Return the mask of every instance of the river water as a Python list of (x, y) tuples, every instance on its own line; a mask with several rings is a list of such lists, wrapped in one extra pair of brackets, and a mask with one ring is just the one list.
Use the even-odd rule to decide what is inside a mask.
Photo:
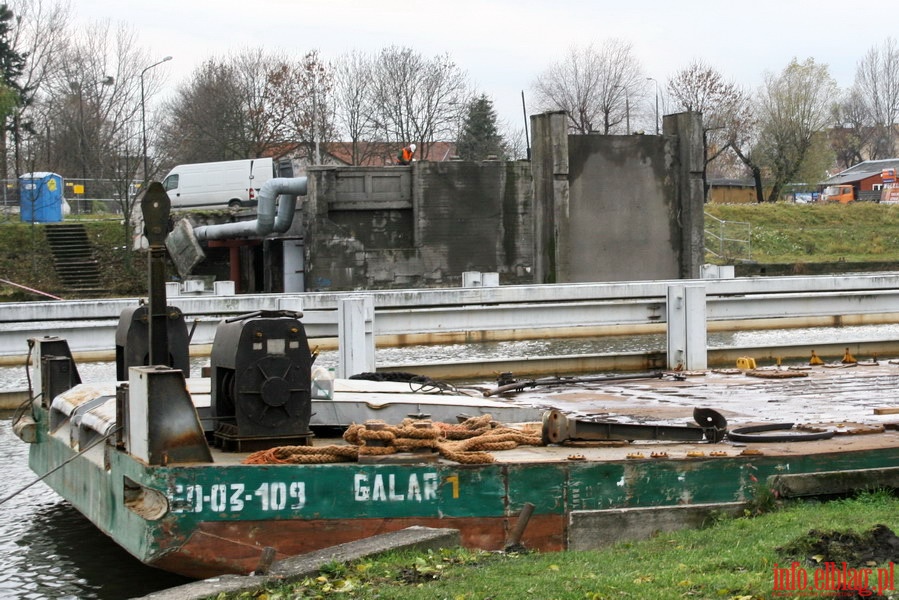
[[(0, 598), (33, 599), (90, 599), (113, 600), (132, 598), (185, 583), (190, 580), (144, 566), (101, 533), (65, 501), (41, 482), (13, 497), (0, 508)], [(377, 349), (377, 363), (383, 365), (409, 365), (495, 358), (648, 351), (663, 351), (666, 338), (656, 335), (474, 344)], [(816, 328), (786, 331), (757, 331), (709, 334), (709, 347), (746, 347), (793, 343), (825, 343), (873, 340), (899, 339), (899, 324), (841, 328)], [(5, 498), (36, 479), (27, 464), (28, 447), (12, 434), (11, 412), (0, 413), (0, 459), (3, 469), (0, 485), (0, 498)], [(28, 378), (24, 367), (1, 367), (0, 372), (0, 390), (27, 388)], [(79, 365), (79, 371), (84, 381), (111, 379), (115, 372), (114, 362)], [(336, 361), (336, 352), (323, 352), (316, 363), (332, 367)], [(206, 358), (192, 361), (192, 372), (197, 375)]]

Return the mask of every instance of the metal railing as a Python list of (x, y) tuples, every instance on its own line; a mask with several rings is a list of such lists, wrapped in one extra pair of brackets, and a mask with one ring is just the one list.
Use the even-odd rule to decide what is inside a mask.
[(705, 212), (705, 251), (719, 259), (727, 261), (738, 260), (751, 260), (751, 225), (747, 222), (727, 221), (719, 219)]
[[(170, 298), (170, 302), (180, 308), (188, 320), (198, 322), (192, 344), (211, 344), (220, 319), (261, 310), (291, 310), (304, 312), (303, 320), (310, 338), (338, 337), (338, 305), (347, 298), (367, 297), (375, 309), (370, 328), (379, 345), (437, 343), (494, 339), (529, 339), (664, 332), (668, 329), (668, 291), (677, 285), (703, 288), (703, 330), (776, 329), (858, 323), (895, 323), (899, 307), (899, 273), (879, 273), (874, 275), (721, 279), (472, 288), (326, 293), (213, 296), (196, 294)], [(27, 338), (44, 336), (48, 330), (68, 339), (73, 352), (108, 351), (113, 348), (117, 318), (123, 309), (135, 305), (136, 299), (8, 303), (0, 313), (0, 359), (23, 356)]]

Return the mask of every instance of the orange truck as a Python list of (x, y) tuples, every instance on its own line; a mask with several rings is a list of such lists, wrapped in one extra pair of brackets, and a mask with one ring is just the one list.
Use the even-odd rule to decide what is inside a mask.
[(821, 199), (825, 202), (837, 202), (846, 204), (857, 200), (857, 194), (855, 186), (847, 184), (828, 186), (823, 190)]
[(880, 174), (880, 185), (873, 185), (873, 189), (861, 191), (859, 186), (861, 182), (840, 184), (828, 186), (822, 191), (821, 198), (822, 202), (837, 202), (845, 204), (856, 201), (891, 202), (899, 202), (899, 182), (897, 182), (896, 169), (892, 168), (884, 168)]

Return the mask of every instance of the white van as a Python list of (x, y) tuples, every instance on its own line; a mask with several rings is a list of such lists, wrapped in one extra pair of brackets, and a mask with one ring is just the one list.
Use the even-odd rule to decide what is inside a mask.
[(178, 165), (174, 167), (162, 182), (171, 202), (171, 208), (216, 207), (228, 206), (232, 207), (251, 206), (257, 203), (257, 194), (262, 185), (273, 177), (273, 161), (270, 157), (253, 159)]

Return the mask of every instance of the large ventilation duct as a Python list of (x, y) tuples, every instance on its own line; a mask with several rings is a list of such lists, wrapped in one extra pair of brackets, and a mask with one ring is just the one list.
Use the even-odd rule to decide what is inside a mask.
[(296, 195), (307, 195), (307, 178), (274, 178), (263, 184), (258, 195), (257, 220), (206, 226), (194, 228), (193, 233), (198, 241), (230, 239), (241, 237), (261, 238), (271, 233), (283, 233), (290, 228), (296, 208)]

